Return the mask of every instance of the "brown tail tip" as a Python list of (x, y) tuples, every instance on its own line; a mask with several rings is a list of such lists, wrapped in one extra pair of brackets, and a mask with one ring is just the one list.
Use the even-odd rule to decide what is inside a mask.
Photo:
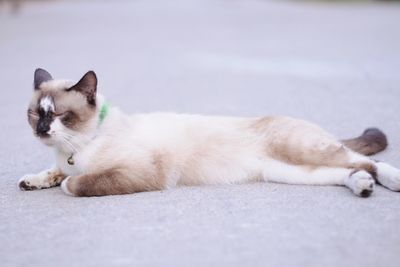
[(386, 136), (382, 131), (376, 128), (369, 128), (364, 131), (362, 135), (356, 138), (344, 140), (341, 141), (345, 146), (361, 154), (366, 155), (373, 155), (386, 149), (388, 144)]

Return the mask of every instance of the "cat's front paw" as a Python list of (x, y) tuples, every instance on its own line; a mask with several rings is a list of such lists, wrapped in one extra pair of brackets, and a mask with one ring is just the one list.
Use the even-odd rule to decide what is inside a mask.
[(19, 180), (18, 184), (19, 188), (24, 191), (41, 189), (50, 187), (50, 186), (41, 175), (29, 174), (24, 176)]

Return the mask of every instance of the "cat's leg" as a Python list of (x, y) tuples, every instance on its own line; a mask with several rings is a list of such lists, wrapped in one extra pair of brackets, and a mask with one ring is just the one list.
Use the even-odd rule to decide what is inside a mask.
[[(291, 165), (310, 166), (323, 166), (331, 168), (341, 168), (353, 170), (363, 170), (367, 172), (381, 184), (389, 189), (396, 191), (400, 191), (400, 170), (381, 162), (377, 163), (368, 157), (355, 152), (348, 148), (331, 135), (319, 127), (304, 121), (288, 118), (262, 118), (252, 124), (252, 129), (263, 134), (265, 140), (263, 153), (268, 157)], [(386, 146), (386, 141), (381, 135), (382, 147)]]
[(370, 196), (374, 189), (375, 182), (371, 174), (364, 170), (343, 168), (341, 167), (333, 167), (294, 165), (274, 160), (268, 160), (265, 165), (264, 170), (264, 176), (266, 181), (291, 184), (318, 185), (343, 185), (347, 187), (355, 194), (362, 197), (366, 197)]
[(393, 191), (395, 191), (400, 192), (400, 169), (398, 169), (386, 163), (382, 162), (378, 162), (374, 164), (377, 168), (377, 179), (378, 183), (387, 188)]
[(160, 190), (165, 188), (165, 184), (162, 178), (146, 174), (145, 172), (142, 173), (133, 171), (128, 169), (114, 168), (115, 169), (110, 169), (96, 173), (92, 173), (75, 176), (69, 176), (62, 182), (61, 187), (66, 194), (73, 196), (87, 196), (85, 197), (93, 196), (116, 195), (147, 191)]
[(379, 184), (393, 191), (400, 191), (400, 169), (394, 167), (387, 163), (383, 162), (377, 162), (367, 157), (351, 151), (348, 152), (349, 158), (349, 162), (348, 167), (353, 167), (357, 169), (365, 170), (371, 174)]
[(51, 168), (43, 171), (37, 174), (28, 174), (24, 176), (19, 180), (18, 184), (20, 189), (23, 190), (32, 190), (48, 188), (60, 185), (65, 176), (57, 167), (53, 167)]

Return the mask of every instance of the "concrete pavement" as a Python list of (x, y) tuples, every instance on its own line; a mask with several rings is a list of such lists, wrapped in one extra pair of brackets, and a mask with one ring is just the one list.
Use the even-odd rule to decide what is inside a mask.
[(26, 173), (38, 172), (52, 163), (52, 152), (34, 139), (26, 120), (26, 108), (30, 97), (33, 72), (37, 66), (50, 70), (54, 77), (78, 79), (86, 70), (95, 69), (99, 78), (99, 90), (108, 97), (110, 102), (128, 112), (167, 111), (246, 116), (278, 114), (300, 117), (317, 123), (342, 138), (360, 134), (366, 127), (377, 126), (388, 134), (390, 145), (387, 151), (375, 157), (400, 166), (400, 122), (398, 118), (400, 93), (400, 31), (400, 4), (349, 4), (288, 1), (158, 1), (59, 1), (25, 5), (18, 16), (0, 12), (0, 118), (2, 129), (0, 133), (0, 266), (341, 266), (400, 266), (400, 195), (380, 188), (368, 199), (357, 198), (343, 187), (316, 187), (270, 184), (258, 184), (178, 188), (168, 191), (96, 198), (74, 198), (64, 195), (59, 188), (30, 192), (20, 192), (16, 181)]

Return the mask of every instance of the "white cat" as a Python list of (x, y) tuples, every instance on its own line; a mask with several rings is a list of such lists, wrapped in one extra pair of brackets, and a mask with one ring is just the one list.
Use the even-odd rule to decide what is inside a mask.
[(400, 170), (382, 162), (376, 162), (363, 155), (370, 155), (385, 149), (387, 144), (385, 135), (377, 129), (368, 129), (358, 138), (340, 141), (313, 124), (300, 120), (284, 117), (239, 118), (163, 113), (127, 115), (106, 103), (103, 97), (97, 94), (97, 78), (93, 71), (87, 72), (78, 83), (62, 80), (54, 80), (48, 72), (42, 69), (36, 69), (34, 79), (34, 94), (28, 110), (29, 122), (36, 136), (45, 144), (54, 147), (56, 154), (56, 166), (38, 174), (24, 176), (19, 182), (19, 187), (23, 190), (41, 189), (60, 185), (65, 193), (75, 196), (96, 196), (131, 193), (150, 190), (161, 190), (180, 185), (223, 184), (245, 183), (251, 181), (268, 181), (295, 184), (324, 185), (345, 185), (358, 196), (367, 197), (373, 192), (375, 181), (394, 191), (400, 191)]

